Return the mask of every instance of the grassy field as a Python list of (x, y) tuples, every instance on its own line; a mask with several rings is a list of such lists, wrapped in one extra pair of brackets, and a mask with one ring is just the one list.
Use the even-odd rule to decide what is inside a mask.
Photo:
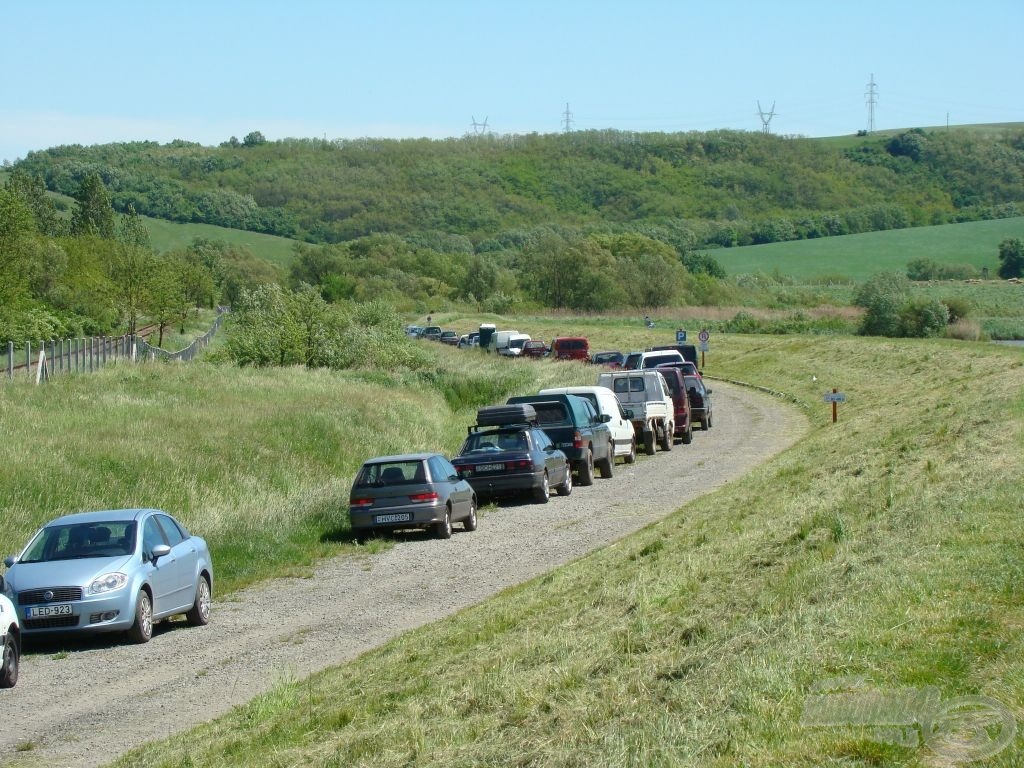
[(776, 271), (800, 281), (833, 277), (862, 281), (876, 272), (887, 271), (905, 272), (908, 261), (920, 258), (928, 258), (940, 263), (973, 265), (979, 269), (987, 267), (993, 278), (999, 265), (998, 244), (1005, 238), (1024, 238), (1024, 216), (1015, 218), (884, 231), (817, 239), (704, 251), (718, 260), (730, 275)]
[(179, 223), (143, 216), (142, 218), (150, 234), (152, 244), (157, 251), (162, 252), (183, 248), (188, 245), (196, 238), (223, 241), (231, 245), (248, 248), (255, 256), (286, 269), (291, 265), (293, 257), (293, 248), (296, 241), (286, 238), (254, 232), (198, 223)]
[[(218, 720), (129, 755), (118, 765), (199, 766), (264, 765), (808, 766), (949, 765), (927, 747), (900, 746), (864, 729), (801, 727), (805, 698), (815, 685), (856, 675), (874, 692), (938, 687), (944, 700), (973, 693), (995, 697), (1020, 718), (1024, 701), (1023, 610), (1024, 350), (937, 340), (725, 336), (715, 339), (708, 372), (782, 389), (803, 403), (815, 427), (799, 444), (742, 479), (630, 538), (441, 622), (407, 634), (349, 664), (302, 681), (284, 681), (272, 692)], [(315, 446), (343, 421), (335, 390), (343, 383), (348, 419), (373, 419), (374, 396), (364, 378), (297, 371), (216, 375), (216, 386), (201, 386), (209, 367), (197, 366), (142, 388), (125, 373), (104, 383), (121, 409), (148, 397), (165, 410), (162, 421), (184, 422), (226, 407), (233, 418), (267, 423), (244, 431), (257, 441), (231, 464), (280, 468), (264, 479), (245, 473), (238, 483), (295, 514), (294, 476), (327, 469)], [(398, 408), (423, 420), (414, 434), (457, 435), (441, 395), (413, 389)], [(596, 346), (639, 347), (653, 333), (621, 320), (593, 318), (586, 326)], [(301, 506), (316, 506), (306, 523), (320, 519), (348, 480), (340, 477)], [(205, 465), (219, 466), (224, 438), (206, 434), (193, 448)], [(820, 394), (835, 385), (848, 394), (838, 425), (831, 425)], [(194, 387), (218, 403), (213, 407), (174, 408), (175, 395)], [(544, 339), (565, 319), (523, 318), (514, 324)], [(503, 371), (549, 372), (550, 366), (487, 360), (487, 376)], [(1019, 765), (1024, 757), (1019, 740), (985, 765)], [(198, 471), (176, 469), (174, 441), (161, 457), (164, 473), (190, 477)]]

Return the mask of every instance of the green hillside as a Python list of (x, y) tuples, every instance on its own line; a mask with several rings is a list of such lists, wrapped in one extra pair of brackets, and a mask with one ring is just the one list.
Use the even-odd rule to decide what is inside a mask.
[(283, 268), (290, 266), (293, 258), (293, 249), (296, 241), (286, 238), (255, 232), (199, 223), (179, 223), (143, 216), (143, 221), (149, 233), (153, 247), (160, 252), (180, 249), (186, 247), (197, 238), (224, 242), (232, 246), (246, 248), (255, 256)]
[(731, 275), (777, 271), (798, 280), (833, 276), (860, 281), (879, 271), (905, 272), (907, 263), (913, 259), (926, 258), (945, 264), (969, 264), (979, 269), (988, 268), (993, 277), (998, 267), (998, 245), (1005, 238), (1024, 238), (1024, 217), (942, 225), (741, 247), (703, 251), (714, 257)]

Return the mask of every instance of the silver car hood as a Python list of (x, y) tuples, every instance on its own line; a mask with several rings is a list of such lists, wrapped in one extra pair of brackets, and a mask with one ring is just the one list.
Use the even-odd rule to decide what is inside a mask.
[(25, 563), (19, 562), (10, 567), (4, 575), (5, 580), (15, 592), (61, 586), (76, 586), (87, 587), (96, 577), (115, 571), (127, 571), (133, 556), (119, 555), (107, 557), (74, 559), (35, 563)]

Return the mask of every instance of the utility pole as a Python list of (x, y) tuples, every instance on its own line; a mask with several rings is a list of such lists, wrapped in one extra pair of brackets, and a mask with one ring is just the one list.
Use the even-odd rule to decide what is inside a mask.
[(486, 134), (488, 126), (488, 117), (486, 117), (482, 123), (477, 122), (474, 115), (472, 119), (471, 127), (475, 135), (482, 135)]
[(759, 99), (757, 103), (758, 111), (762, 124), (762, 132), (765, 134), (770, 134), (770, 123), (775, 114), (775, 102), (773, 101), (771, 110), (767, 113), (765, 113), (760, 104)]
[(563, 114), (563, 129), (565, 133), (572, 132), (573, 120), (572, 114), (570, 111), (569, 104), (567, 101), (565, 111)]
[(877, 85), (874, 81), (872, 72), (865, 96), (868, 109), (868, 119), (867, 132), (869, 135), (873, 133), (875, 128), (875, 105), (877, 101)]

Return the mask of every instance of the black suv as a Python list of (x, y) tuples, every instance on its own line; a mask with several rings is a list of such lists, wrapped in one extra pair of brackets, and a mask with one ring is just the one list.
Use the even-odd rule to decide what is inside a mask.
[(536, 412), (537, 421), (558, 448), (564, 452), (577, 474), (577, 484), (583, 486), (593, 485), (595, 464), (600, 470), (603, 478), (613, 477), (614, 451), (610, 428), (607, 424), (611, 417), (606, 414), (598, 414), (591, 403), (584, 397), (568, 394), (551, 394), (511, 397), (507, 404), (531, 404)]
[(452, 461), (461, 478), (466, 480), (480, 498), (527, 493), (538, 503), (547, 503), (552, 486), (561, 495), (570, 495), (573, 482), (570, 468), (565, 454), (555, 446), (545, 431), (538, 426), (534, 410), (528, 406), (522, 407), (495, 406), (479, 409), (477, 418), (478, 424), (469, 428), (467, 437), (458, 455)]

